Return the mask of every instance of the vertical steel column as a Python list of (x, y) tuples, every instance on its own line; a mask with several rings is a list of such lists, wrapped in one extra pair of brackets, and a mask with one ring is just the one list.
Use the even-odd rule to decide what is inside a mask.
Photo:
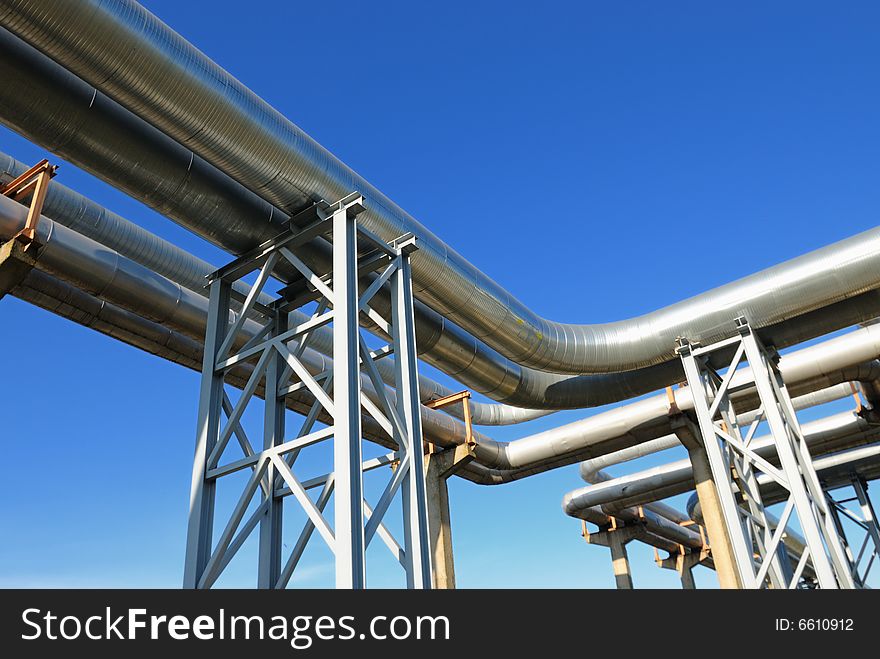
[(206, 479), (207, 459), (213, 450), (218, 438), (223, 394), (223, 374), (216, 369), (216, 352), (224, 341), (228, 328), (228, 315), (231, 286), (220, 278), (211, 282), (204, 353), (197, 428), (197, 436), (193, 467), (183, 587), (191, 589), (197, 588), (211, 554), (216, 484), (214, 479)]
[(335, 502), (334, 547), (336, 563), (336, 588), (360, 589), (365, 587), (365, 540), (363, 518), (363, 502), (361, 428), (361, 399), (359, 357), (359, 335), (357, 269), (357, 237), (355, 220), (344, 206), (333, 212), (333, 265), (332, 278), (333, 300), (333, 388)]
[(867, 488), (867, 484), (864, 479), (859, 476), (854, 476), (852, 480), (852, 485), (858, 499), (862, 513), (862, 520), (866, 526), (866, 530), (874, 546), (875, 556), (880, 557), (880, 526), (871, 500), (868, 494)]
[[(260, 523), (258, 578), (258, 589), (273, 589), (280, 578), (281, 571), (283, 500), (277, 497), (275, 493), (280, 480), (275, 465), (270, 460), (263, 478), (265, 485), (263, 496), (267, 505), (267, 510)], [(265, 402), (263, 440), (263, 450), (270, 449), (284, 442), (285, 426), (285, 407), (283, 398), (279, 398), (280, 378), (284, 369), (284, 363), (280, 353), (274, 351), (267, 366), (264, 398)], [(288, 321), (288, 314), (276, 310), (271, 329), (267, 338), (274, 338), (287, 331)]]
[(409, 467), (402, 484), (402, 496), (407, 576), (408, 588), (427, 589), (432, 588), (430, 542), (428, 532), (428, 519), (424, 467), (424, 448), (419, 397), (414, 324), (413, 299), (411, 285), (410, 246), (402, 246), (397, 257), (398, 265), (391, 278), (393, 340), (395, 349), (395, 383), (397, 391), (396, 407), (404, 425), (406, 457)]

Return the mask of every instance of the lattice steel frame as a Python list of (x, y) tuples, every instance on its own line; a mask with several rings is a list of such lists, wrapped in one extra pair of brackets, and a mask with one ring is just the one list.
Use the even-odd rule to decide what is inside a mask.
[[(873, 504), (868, 494), (868, 484), (865, 479), (854, 473), (849, 481), (854, 494), (853, 498), (833, 497), (828, 491), (828, 500), (834, 520), (843, 541), (853, 580), (858, 587), (867, 587), (867, 579), (874, 564), (880, 560), (880, 528)], [(843, 523), (844, 518), (849, 520), (864, 533), (856, 553), (852, 553), (852, 548), (859, 542), (859, 538), (854, 538), (852, 531), (848, 534)], [(860, 512), (855, 512), (845, 505), (851, 502), (857, 503)]]
[[(357, 225), (356, 216), (364, 210), (364, 199), (355, 192), (334, 204), (317, 204), (289, 230), (209, 276), (210, 302), (198, 419), (184, 579), (184, 588), (210, 588), (251, 533), (259, 526), (258, 588), (285, 588), (315, 529), (335, 555), (336, 588), (365, 588), (365, 550), (375, 536), (379, 536), (405, 569), (408, 588), (431, 588), (431, 561), (428, 534), (409, 253), (416, 249), (415, 237), (407, 234), (390, 244)], [(249, 468), (251, 475), (218, 540), (214, 543), (216, 484), (219, 478)], [(333, 326), (333, 368), (323, 373), (310, 373), (300, 358), (312, 331), (323, 326)], [(307, 447), (333, 441), (333, 472), (303, 481), (294, 473), (299, 452)], [(308, 518), (288, 559), (282, 564), (282, 498), (292, 494)], [(366, 461), (362, 459), (362, 415), (365, 411), (399, 447), (393, 453)], [(241, 424), (242, 414), (262, 382), (265, 402), (262, 448), (255, 451)], [(332, 271), (320, 277), (297, 255), (310, 240), (328, 240), (332, 245)], [(286, 397), (306, 392), (315, 400), (303, 423), (293, 438), (285, 433)], [(363, 472), (389, 464), (395, 469), (378, 502), (371, 508), (363, 498)], [(257, 300), (280, 263), (293, 267), (303, 278), (287, 285), (270, 306)], [(233, 406), (224, 389), (224, 375), (235, 366), (254, 362), (253, 369), (237, 403)], [(381, 521), (399, 491), (404, 512), (402, 548)], [(391, 341), (379, 350), (370, 350), (360, 333), (359, 314), (365, 314)], [(388, 395), (373, 360), (395, 354), (395, 396)], [(391, 292), (391, 322), (369, 306), (376, 293), (386, 284)], [(308, 321), (289, 327), (290, 310), (316, 301), (317, 309)], [(233, 283), (259, 268), (258, 278), (246, 298), (233, 290)], [(220, 463), (233, 435), (245, 453), (241, 459)], [(246, 318), (261, 318), (262, 329), (255, 334), (241, 336)], [(321, 410), (331, 417), (333, 425), (314, 431)], [(371, 381), (375, 401), (362, 394), (361, 375)], [(332, 495), (336, 499), (332, 527), (323, 513)], [(240, 313), (232, 313), (230, 303), (234, 298), (243, 305)], [(260, 497), (256, 509), (244, 520), (255, 496)], [(321, 490), (314, 501), (307, 492), (315, 487)], [(372, 281), (363, 278), (378, 271)], [(366, 289), (359, 296), (359, 281)]]
[[(739, 581), (744, 588), (777, 587), (796, 588), (809, 561), (820, 588), (855, 588), (835, 521), (818, 479), (789, 396), (777, 365), (777, 357), (764, 347), (745, 319), (741, 317), (735, 320), (739, 332), (736, 337), (701, 348), (681, 337), (677, 348), (694, 401), (694, 411), (708, 458)], [(761, 404), (756, 418), (742, 434), (730, 398), (733, 375), (743, 362), (750, 367), (754, 381), (743, 385), (756, 388)], [(767, 475), (788, 491), (789, 495), (777, 524), (769, 523), (756, 481), (759, 472)], [(792, 572), (782, 548), (783, 535), (796, 516), (806, 541), (806, 549)], [(750, 445), (761, 420), (766, 420), (775, 443), (778, 465), (756, 453)], [(710, 363), (709, 357), (731, 350), (734, 354), (723, 377)]]

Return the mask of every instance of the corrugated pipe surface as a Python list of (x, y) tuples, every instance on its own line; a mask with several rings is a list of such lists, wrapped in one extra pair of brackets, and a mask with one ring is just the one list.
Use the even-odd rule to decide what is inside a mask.
[[(0, 29), (0, 75), (6, 83), (0, 87), (0, 118), (11, 128), (108, 182), (209, 239), (218, 240), (218, 227), (235, 227), (226, 236), (225, 246), (235, 253), (280, 231), (285, 213), (269, 205), (189, 150), (126, 110), (7, 31)], [(560, 376), (517, 365), (423, 304), (416, 303), (417, 345), (422, 359), (456, 378), (468, 387), (501, 402), (524, 407), (555, 409), (587, 407), (615, 402), (653, 391), (683, 378), (680, 365), (674, 361), (634, 371), (596, 375)], [(880, 295), (872, 291), (763, 331), (764, 340), (780, 345), (792, 344), (880, 315)]]
[[(422, 248), (412, 262), (417, 297), (518, 364), (559, 373), (611, 373), (660, 364), (672, 359), (672, 346), (677, 335), (706, 344), (732, 335), (731, 318), (744, 314), (756, 329), (768, 327), (880, 286), (880, 231), (871, 231), (666, 308), (634, 319), (593, 325), (564, 324), (541, 318), (476, 268), (324, 148), (136, 2), (129, 0), (7, 0), (0, 9), (0, 23), (272, 204), (290, 213), (320, 197), (332, 201), (356, 189), (367, 197), (369, 208), (363, 222), (387, 240), (410, 231), (419, 236)], [(260, 218), (228, 226), (218, 223), (214, 228), (217, 238), (229, 246), (236, 240), (259, 242)]]

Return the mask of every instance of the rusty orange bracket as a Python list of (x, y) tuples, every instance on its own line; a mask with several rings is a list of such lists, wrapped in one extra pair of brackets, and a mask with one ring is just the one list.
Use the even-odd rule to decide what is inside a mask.
[(36, 241), (36, 230), (42, 211), (49, 182), (56, 174), (57, 166), (51, 165), (47, 159), (44, 159), (4, 186), (0, 190), (0, 194), (20, 202), (33, 192), (24, 228), (14, 237), (29, 246)]
[(424, 406), (430, 409), (438, 409), (460, 402), (463, 404), (463, 413), (466, 432), (465, 443), (469, 450), (474, 448), (476, 444), (474, 440), (470, 405), (471, 391), (465, 390), (460, 392), (424, 403)]
[(855, 411), (858, 414), (862, 413), (865, 408), (862, 398), (861, 393), (861, 387), (854, 382), (850, 382), (850, 386), (855, 403), (856, 406)]
[(674, 392), (672, 386), (668, 386), (665, 390), (667, 398), (667, 412), (669, 416), (673, 416), (682, 413), (677, 404)]

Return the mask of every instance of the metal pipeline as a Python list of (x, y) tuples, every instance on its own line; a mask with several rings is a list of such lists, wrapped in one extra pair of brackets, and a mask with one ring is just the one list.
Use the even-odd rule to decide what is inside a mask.
[(581, 518), (594, 524), (601, 529), (606, 529), (616, 520), (625, 524), (636, 524), (643, 526), (643, 533), (636, 538), (650, 545), (674, 553), (678, 553), (682, 545), (692, 549), (701, 549), (703, 544), (702, 535), (681, 525), (689, 520), (688, 516), (665, 504), (657, 503), (649, 506), (628, 508), (617, 511), (612, 515), (605, 512), (599, 507), (584, 509)]
[[(615, 509), (643, 505), (689, 491), (694, 487), (691, 465), (687, 458), (616, 478), (610, 478), (568, 493), (563, 500), (563, 508), (568, 516), (579, 517), (579, 510), (600, 506), (607, 512)], [(875, 441), (880, 433), (880, 427), (872, 420), (853, 412), (844, 412), (802, 425), (802, 430), (811, 454), (815, 456)], [(759, 455), (773, 462), (775, 458), (775, 442), (771, 436), (763, 436), (752, 441), (751, 447)]]
[[(222, 247), (241, 254), (256, 241), (266, 240), (285, 230), (290, 216), (270, 205), (181, 145), (126, 110), (4, 29), (0, 29), (0, 75), (6, 83), (0, 87), (0, 113), (3, 123), (30, 139)], [(472, 389), (499, 398), (523, 399), (517, 393), (523, 370), (423, 305), (417, 302), (417, 345), (424, 360), (453, 376)], [(117, 234), (121, 241), (135, 243), (141, 262), (145, 259), (165, 264), (170, 279), (185, 283), (180, 271), (193, 265), (175, 258), (164, 246), (118, 227), (113, 215), (99, 215), (95, 230), (101, 232), (100, 243)], [(220, 226), (243, 239), (221, 244), (213, 232)], [(328, 254), (319, 254), (320, 243), (313, 243), (315, 257), (329, 263)], [(536, 380), (558, 381), (535, 372)], [(527, 378), (525, 383), (540, 390), (540, 385)], [(383, 304), (381, 291), (375, 305)]]
[[(206, 299), (64, 226), (43, 216), (38, 226), (38, 239), (42, 247), (39, 254), (40, 266), (91, 293), (104, 298), (150, 320), (163, 323), (199, 341), (205, 333)], [(477, 433), (476, 455), (480, 464), (469, 470), (465, 476), (481, 482), (502, 482), (511, 474), (497, 474), (498, 470), (518, 470), (510, 477), (521, 477), (525, 469), (534, 473), (577, 461), (586, 457), (659, 437), (669, 432), (668, 417), (670, 402), (664, 394), (630, 404), (578, 422), (506, 444), (499, 443)], [(781, 359), (780, 367), (791, 391), (796, 395), (805, 387), (823, 387), (849, 380), (876, 380), (875, 365), (857, 366), (880, 353), (880, 325), (868, 325), (848, 334), (785, 356)], [(23, 226), (27, 208), (7, 198), (0, 198), (0, 234), (10, 235)], [(447, 425), (444, 437), (436, 442), (443, 446), (452, 446), (463, 441), (464, 434)], [(676, 405), (681, 411), (693, 407), (686, 387), (673, 392)], [(327, 368), (327, 357), (307, 350), (306, 357), (318, 372)], [(734, 396), (734, 402), (753, 400), (755, 395), (744, 388)], [(734, 377), (735, 388), (751, 378), (747, 368)], [(488, 473), (480, 473), (481, 469), (497, 470)]]
[[(368, 199), (370, 210), (363, 216), (366, 226), (388, 240), (409, 231), (418, 235), (422, 248), (413, 261), (416, 297), (514, 361), (528, 367), (562, 373), (613, 373), (667, 363), (673, 360), (672, 347), (678, 335), (708, 344), (732, 335), (731, 319), (742, 314), (772, 343), (781, 348), (788, 344), (771, 329), (777, 324), (877, 288), (880, 283), (880, 231), (872, 230), (688, 300), (633, 319), (592, 325), (564, 324), (541, 318), (475, 267), (270, 106), (136, 2), (129, 0), (84, 0), (60, 3), (54, 0), (7, 0), (0, 11), (0, 24), (277, 207), (292, 213), (318, 197), (334, 200), (356, 189)], [(216, 223), (210, 231), (228, 248), (241, 239), (253, 246), (259, 241), (260, 222), (249, 219), (245, 226)]]
[[(156, 326), (150, 332), (162, 334), (179, 327), (191, 341), (199, 341), (204, 331), (205, 299), (61, 225), (43, 216), (38, 226), (38, 239), (43, 246), (37, 264), (84, 286), (87, 291), (107, 296), (112, 302), (128, 305), (130, 313), (144, 312), (154, 324), (161, 320), (167, 327)], [(876, 351), (875, 341), (880, 325), (871, 325), (825, 343), (783, 357), (781, 367), (792, 391), (797, 391), (800, 380), (814, 384), (845, 376), (850, 361)], [(575, 451), (580, 451), (575, 440), (595, 451), (598, 445), (589, 446), (590, 440), (601, 436), (596, 430), (608, 431), (615, 426), (608, 423), (608, 416), (649, 426), (644, 417), (640, 419), (632, 412), (652, 403), (650, 398), (552, 431), (551, 435), (563, 438), (562, 443)], [(505, 446), (477, 433), (477, 460), (483, 464), (469, 466), (462, 475), (472, 480), (485, 483), (497, 482), (492, 459), (497, 458), (499, 447), (512, 447), (515, 455), (520, 442), (535, 446), (535, 438), (526, 438)], [(438, 412), (423, 410), (426, 433), (430, 440), (446, 448), (462, 442), (465, 434), (461, 424)], [(0, 201), (0, 235), (13, 233), (24, 224), (26, 208), (3, 197)], [(557, 446), (544, 446), (543, 453), (525, 467), (541, 471), (573, 462), (582, 457), (580, 453), (564, 453), (560, 460)], [(314, 374), (326, 370), (331, 362), (322, 355), (306, 351), (304, 357)], [(686, 397), (679, 389), (676, 399), (684, 410)], [(661, 420), (666, 418), (667, 407), (661, 406), (658, 412)], [(594, 433), (583, 433), (583, 423), (593, 426)], [(370, 391), (369, 383), (365, 383), (365, 391)], [(748, 391), (738, 394), (744, 398)]]
[[(4, 123), (31, 140), (51, 150), (210, 240), (217, 242), (221, 227), (226, 247), (236, 253), (281, 231), (288, 215), (270, 205), (149, 124), (132, 114), (4, 29), (0, 31), (0, 74), (6, 83), (0, 87), (0, 114)], [(421, 359), (458, 379), (468, 387), (501, 402), (524, 407), (548, 409), (580, 408), (606, 404), (645, 394), (682, 379), (680, 363), (673, 361), (634, 371), (597, 375), (560, 376), (517, 365), (423, 304), (416, 303), (417, 343)], [(768, 329), (773, 334), (764, 338), (786, 346), (880, 315), (880, 295), (871, 291)], [(315, 249), (315, 259), (327, 257)]]
[[(236, 227), (235, 236), (250, 226), (249, 239), (265, 240), (282, 231), (289, 216), (269, 205), (195, 155), (14, 36), (0, 28), (0, 75), (7, 83), (0, 88), (0, 113), (3, 123), (34, 142), (41, 145), (215, 243), (214, 227), (231, 225)], [(602, 376), (586, 381), (580, 378), (573, 387), (560, 386), (566, 378), (521, 368), (417, 301), (416, 306), (417, 343), (421, 359), (458, 379), (470, 388), (502, 402), (548, 409), (600, 405), (654, 389), (653, 380), (665, 381), (668, 376), (640, 379), (634, 376), (619, 378)], [(191, 270), (192, 263), (178, 257), (158, 243), (116, 223), (114, 215), (97, 213), (95, 225), (78, 223), (76, 227), (100, 232), (91, 236), (104, 244), (133, 242), (137, 260), (189, 288), (192, 279), (181, 271)], [(245, 250), (252, 242), (245, 240), (230, 245), (234, 254)], [(266, 218), (251, 225), (244, 220)], [(384, 297), (375, 300), (381, 306)]]

